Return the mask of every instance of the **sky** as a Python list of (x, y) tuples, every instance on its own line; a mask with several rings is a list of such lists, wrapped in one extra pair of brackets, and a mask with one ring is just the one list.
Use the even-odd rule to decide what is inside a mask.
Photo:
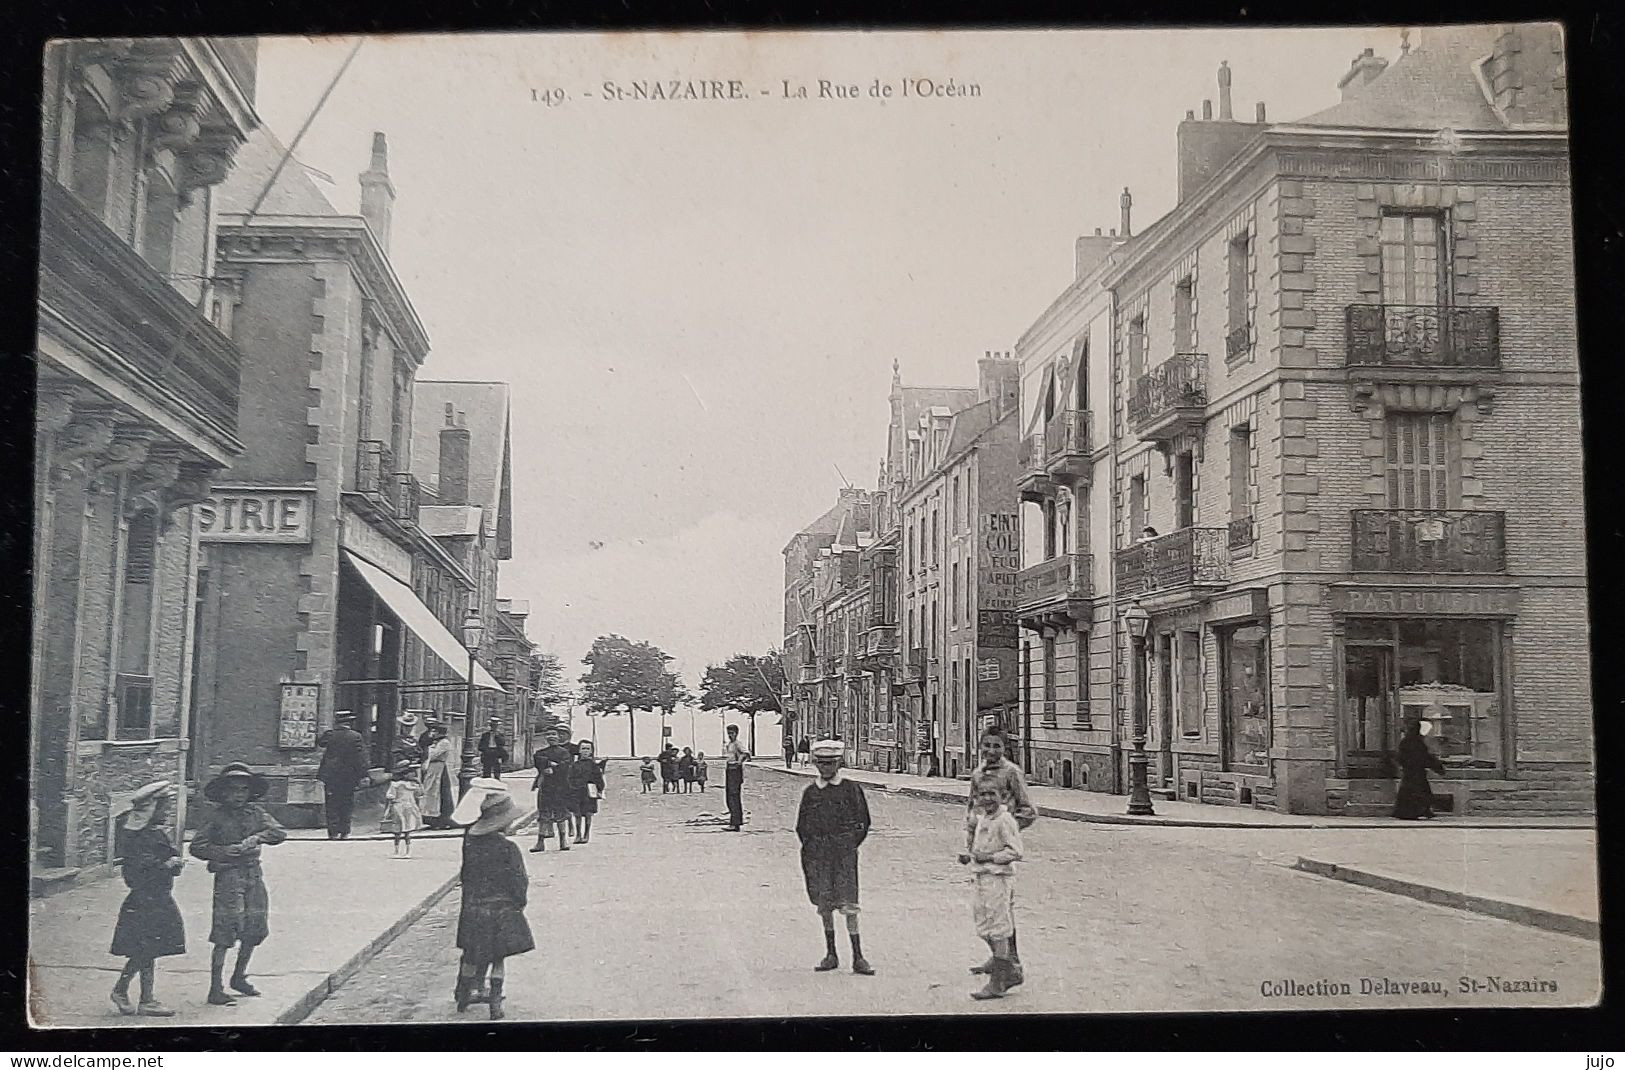
[[(513, 559), (501, 566), (501, 594), (530, 601), (529, 635), (562, 659), (569, 679), (596, 635), (612, 631), (664, 647), (693, 686), (707, 665), (782, 642), (783, 546), (832, 504), (844, 480), (872, 488), (884, 447), (893, 360), (911, 385), (976, 385), (976, 360), (987, 350), (1006, 351), (1072, 279), (1074, 238), (1118, 226), (1121, 190), (1131, 188), (1136, 232), (1174, 206), (1177, 122), (1217, 94), (1216, 68), (1229, 61), (1236, 117), (1250, 120), (1260, 99), (1276, 122), (1298, 118), (1338, 102), (1337, 81), (1364, 47), (1395, 58), (1397, 29), (1298, 30), (396, 36), (368, 39), (299, 144), (296, 156), (340, 212), (356, 212), (373, 131), (385, 132), (396, 191), (389, 256), (432, 340), (422, 379), (502, 379), (512, 384)], [(356, 39), (264, 39), (255, 106), (285, 144), (298, 132)], [(641, 81), (739, 81), (744, 100), (611, 100), (603, 84)], [(901, 98), (904, 79), (977, 86), (978, 96)], [(819, 80), (859, 89), (856, 98), (819, 97)], [(809, 88), (808, 99), (786, 99), (784, 82)]]

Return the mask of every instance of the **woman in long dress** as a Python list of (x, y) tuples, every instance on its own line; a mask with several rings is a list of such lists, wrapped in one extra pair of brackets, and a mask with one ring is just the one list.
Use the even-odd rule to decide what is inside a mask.
[(1392, 817), (1409, 820), (1433, 818), (1432, 794), (1427, 773), (1431, 769), (1442, 774), (1446, 771), (1441, 761), (1427, 746), (1420, 721), (1412, 721), (1398, 746), (1397, 759), (1401, 774)]
[(455, 754), (444, 728), (433, 728), (423, 767), (423, 787), (422, 814), (425, 824), (432, 828), (450, 828), (450, 816), (457, 803), (453, 786)]

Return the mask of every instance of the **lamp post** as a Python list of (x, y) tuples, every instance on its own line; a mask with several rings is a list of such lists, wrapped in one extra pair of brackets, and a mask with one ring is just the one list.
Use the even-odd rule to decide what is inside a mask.
[(475, 776), (474, 765), (477, 756), (474, 733), (475, 673), (475, 651), (482, 639), (484, 629), (477, 608), (471, 607), (461, 626), (461, 637), (468, 654), (463, 741), (459, 778), (459, 797), (467, 793)]
[(1133, 650), (1132, 684), (1133, 692), (1133, 751), (1130, 757), (1130, 794), (1127, 813), (1136, 816), (1154, 815), (1154, 810), (1147, 783), (1147, 768), (1149, 760), (1144, 748), (1146, 731), (1145, 645), (1150, 621), (1149, 613), (1136, 601), (1125, 611), (1124, 620), (1130, 634)]

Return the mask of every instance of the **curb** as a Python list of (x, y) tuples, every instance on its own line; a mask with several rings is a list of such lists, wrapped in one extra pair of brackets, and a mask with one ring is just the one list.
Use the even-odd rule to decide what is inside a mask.
[(1417, 882), (1302, 857), (1291, 868), (1304, 872), (1426, 902), (1492, 917), (1533, 928), (1600, 941), (1600, 922), (1514, 902), (1447, 890)]
[[(1413, 822), (1347, 819), (1333, 823), (1316, 821), (1297, 823), (1266, 821), (1242, 822), (1220, 818), (1204, 820), (1157, 816), (1137, 817), (1121, 814), (1097, 813), (1035, 806), (1040, 816), (1061, 820), (1109, 825), (1138, 825), (1168, 827), (1258, 830), (1355, 830), (1420, 828), (1550, 830), (1595, 829), (1595, 824), (1545, 822), (1515, 825), (1491, 824), (1469, 820), (1455, 821)], [(967, 794), (937, 789), (908, 786), (898, 787), (858, 780), (865, 787), (892, 794), (931, 800), (966, 804)], [(806, 778), (812, 774), (766, 765), (760, 767), (789, 776)]]
[[(304, 1020), (323, 1002), (363, 968), (373, 958), (426, 914), (460, 882), (460, 875), (454, 875), (409, 909), (398, 919), (335, 970), (326, 976), (273, 1020), (272, 1025), (295, 1025)], [(519, 831), (534, 823), (537, 814), (533, 811), (512, 826), (512, 831)]]

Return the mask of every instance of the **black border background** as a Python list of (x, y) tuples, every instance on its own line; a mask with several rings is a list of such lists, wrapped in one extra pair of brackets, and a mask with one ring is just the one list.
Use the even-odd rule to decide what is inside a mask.
[[(14, 745), (0, 760), (0, 799), (0, 869), (7, 893), (0, 956), (0, 1047), (41, 1054), (78, 1051), (546, 1049), (550, 1050), (886, 1050), (1201, 1049), (1600, 1050), (1619, 1045), (1620, 965), (1617, 915), (1618, 787), (1612, 760), (1622, 754), (1621, 701), (1606, 672), (1615, 664), (1625, 532), (1617, 515), (1620, 412), (1625, 396), (1625, 205), (1612, 145), (1624, 125), (1625, 14), (1571, 4), (1447, 3), (1426, 8), (1390, 2), (1248, 3), (1243, 6), (1098, 2), (1086, 16), (1075, 4), (1012, 0), (1001, 3), (819, 0), (667, 0), (589, 4), (503, 0), (240, 0), (127, 0), (123, 3), (36, 0), (37, 10), (7, 12), (0, 34), (0, 290), (7, 314), (0, 316), (0, 456), (11, 460), (0, 468), (0, 648), (11, 665), (0, 709), (10, 714), (11, 738), (26, 740), (32, 501), (32, 365), (38, 208), (41, 48), (49, 37), (416, 32), (463, 30), (1089, 27), (1179, 25), (1241, 26), (1562, 20), (1567, 28), (1586, 482), (1604, 935), (1604, 1003), (1591, 1009), (1055, 1016), (928, 1018), (820, 1019), (548, 1025), (389, 1026), (30, 1031), (23, 1009), (27, 909), (27, 747)], [(1155, 912), (1156, 891), (1147, 889), (1147, 911)]]

